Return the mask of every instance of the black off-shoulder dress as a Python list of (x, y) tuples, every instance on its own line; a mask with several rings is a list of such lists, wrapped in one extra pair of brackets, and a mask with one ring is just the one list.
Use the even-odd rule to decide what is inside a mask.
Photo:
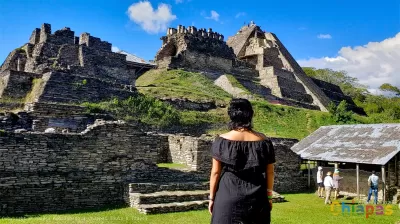
[(275, 152), (271, 140), (249, 141), (237, 141), (225, 139), (221, 137), (217, 137), (214, 142), (211, 149), (213, 158), (222, 162), (222, 173), (217, 186), (212, 214), (211, 223), (216, 224), (265, 224), (270, 223), (270, 207), (267, 196), (265, 171), (267, 164), (275, 163)]

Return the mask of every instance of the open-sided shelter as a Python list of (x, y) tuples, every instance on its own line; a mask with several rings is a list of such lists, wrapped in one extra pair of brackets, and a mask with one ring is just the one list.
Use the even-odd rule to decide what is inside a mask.
[(358, 124), (356, 125), (341, 125), (325, 126), (321, 127), (313, 133), (296, 144), (291, 148), (294, 152), (300, 155), (302, 159), (310, 161), (322, 161), (338, 163), (351, 163), (356, 164), (357, 180), (357, 194), (359, 197), (359, 164), (367, 164), (380, 166), (382, 175), (381, 179), (383, 184), (383, 200), (385, 201), (387, 197), (386, 192), (387, 188), (392, 185), (399, 186), (400, 152), (400, 124)]

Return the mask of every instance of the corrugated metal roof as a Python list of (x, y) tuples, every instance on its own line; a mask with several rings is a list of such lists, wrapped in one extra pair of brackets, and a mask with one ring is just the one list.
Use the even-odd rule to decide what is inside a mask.
[(136, 63), (147, 64), (154, 65), (154, 64), (141, 58), (137, 56), (121, 50), (116, 52), (117, 53), (128, 55), (126, 57), (127, 62), (128, 61), (134, 62)]
[(321, 127), (313, 133), (296, 144), (291, 149), (298, 154), (304, 159), (325, 161), (338, 162), (359, 163), (380, 165), (384, 165), (393, 157), (400, 152), (400, 124), (363, 124), (359, 125), (343, 125), (325, 126)]

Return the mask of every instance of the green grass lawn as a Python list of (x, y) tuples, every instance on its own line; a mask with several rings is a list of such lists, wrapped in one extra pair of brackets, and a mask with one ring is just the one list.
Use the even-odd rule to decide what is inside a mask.
[[(147, 223), (162, 224), (166, 223), (171, 224), (205, 224), (210, 222), (210, 216), (207, 210), (157, 215), (145, 215), (139, 214), (134, 208), (120, 208), (94, 212), (82, 212), (63, 214), (41, 214), (29, 215), (24, 218), (14, 218), (0, 219), (0, 224), (18, 223), (41, 224), (57, 223), (58, 224), (65, 224), (69, 223), (78, 224), (82, 223), (87, 224), (104, 224), (108, 223), (125, 224)], [(336, 215), (332, 214), (330, 205), (324, 205), (323, 199), (318, 198), (313, 194), (289, 194), (285, 196), (288, 202), (274, 204), (272, 212), (272, 223), (277, 224), (326, 224), (330, 223), (351, 224), (362, 224), (366, 223), (383, 224), (393, 224), (400, 220), (400, 212), (398, 206), (393, 206), (393, 215), (372, 215), (367, 219), (365, 214), (361, 215), (354, 214), (343, 216), (342, 214)]]
[(178, 169), (184, 169), (188, 168), (185, 164), (173, 163), (160, 163), (158, 164), (157, 165), (157, 166), (163, 168)]

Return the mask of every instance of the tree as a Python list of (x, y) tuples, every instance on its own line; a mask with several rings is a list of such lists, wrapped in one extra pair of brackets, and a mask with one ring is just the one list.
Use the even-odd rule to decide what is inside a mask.
[(399, 88), (388, 83), (385, 83), (383, 84), (378, 88), (382, 91), (390, 92), (396, 94), (398, 96), (400, 96), (400, 90)]
[(353, 121), (353, 116), (352, 118), (353, 112), (348, 110), (348, 105), (346, 101), (344, 100), (343, 100), (336, 106), (332, 101), (328, 106), (328, 110), (334, 118), (336, 122), (341, 123), (347, 123)]

